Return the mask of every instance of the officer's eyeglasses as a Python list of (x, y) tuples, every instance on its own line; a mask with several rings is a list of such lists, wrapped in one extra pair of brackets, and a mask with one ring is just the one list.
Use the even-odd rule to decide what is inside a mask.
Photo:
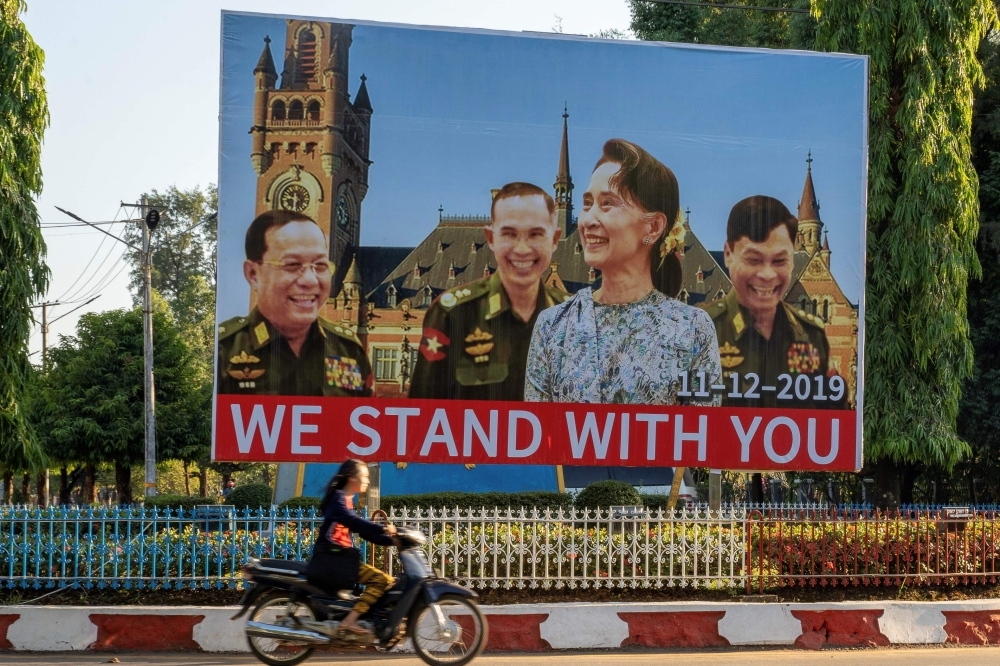
[(257, 263), (278, 267), (289, 276), (301, 277), (310, 269), (319, 277), (323, 277), (329, 275), (331, 270), (331, 264), (326, 261), (308, 262), (304, 263), (300, 262), (286, 262), (275, 260), (263, 260)]

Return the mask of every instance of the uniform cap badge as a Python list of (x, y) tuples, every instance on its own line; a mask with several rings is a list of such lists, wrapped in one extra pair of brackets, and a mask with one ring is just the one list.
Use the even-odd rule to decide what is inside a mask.
[(457, 298), (454, 293), (449, 292), (445, 292), (441, 297), (440, 301), (442, 306), (450, 308), (457, 304)]

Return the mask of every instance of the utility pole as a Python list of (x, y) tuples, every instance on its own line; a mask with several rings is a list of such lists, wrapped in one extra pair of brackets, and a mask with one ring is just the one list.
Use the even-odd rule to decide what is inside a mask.
[(140, 200), (142, 223), (143, 303), (144, 359), (145, 428), (145, 497), (155, 496), (157, 484), (156, 477), (155, 403), (155, 393), (153, 367), (153, 339), (151, 283), (151, 233), (160, 219), (158, 211), (149, 208), (146, 196)]
[(142, 230), (142, 243), (140, 248), (58, 206), (56, 208), (69, 216), (94, 228), (139, 252), (143, 268), (143, 326), (144, 348), (144, 389), (145, 399), (144, 410), (145, 432), (145, 497), (156, 496), (155, 400), (154, 395), (152, 311), (151, 286), (151, 233), (159, 223), (161, 213), (154, 207), (149, 205), (145, 195), (138, 204), (119, 204), (124, 208), (137, 208), (140, 212), (139, 222)]
[[(48, 370), (48, 360), (47, 356), (49, 325), (96, 300), (101, 295), (97, 295), (72, 310), (58, 317), (50, 322), (48, 316), (48, 308), (65, 303), (57, 301), (53, 302), (48, 301), (30, 307), (42, 307), (42, 323), (41, 327), (42, 337), (42, 347), (41, 351), (43, 372)], [(46, 508), (49, 503), (50, 477), (49, 470), (45, 469), (37, 475), (36, 486), (37, 503), (40, 508)]]

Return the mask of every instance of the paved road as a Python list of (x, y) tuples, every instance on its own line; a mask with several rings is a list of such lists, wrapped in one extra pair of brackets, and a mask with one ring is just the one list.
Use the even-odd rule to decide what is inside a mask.
[[(580, 652), (540, 655), (487, 655), (474, 662), (478, 666), (702, 666), (710, 664), (723, 664), (737, 666), (963, 666), (972, 663), (978, 666), (1000, 666), (1000, 647), (963, 648), (934, 647), (860, 650), (830, 650), (819, 652), (767, 649), (746, 651), (720, 650), (692, 652)], [(107, 664), (112, 657), (117, 658), (122, 666), (254, 666), (259, 663), (248, 655), (158, 654), (100, 654), (75, 652), (65, 653), (4, 654), (2, 664), (25, 666), (65, 666), (69, 664)], [(388, 666), (417, 666), (424, 663), (415, 658), (402, 656), (382, 657), (345, 657), (315, 656), (305, 664), (312, 666), (357, 664), (366, 666), (384, 662)]]

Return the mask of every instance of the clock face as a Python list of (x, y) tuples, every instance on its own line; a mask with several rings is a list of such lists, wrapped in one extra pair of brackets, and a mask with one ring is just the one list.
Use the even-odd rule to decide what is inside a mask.
[(301, 213), (308, 207), (310, 200), (308, 191), (300, 185), (293, 184), (285, 188), (281, 194), (279, 203), (283, 209)]
[(349, 216), (348, 205), (345, 197), (340, 196), (338, 200), (336, 211), (336, 219), (339, 226), (346, 228), (349, 222)]

